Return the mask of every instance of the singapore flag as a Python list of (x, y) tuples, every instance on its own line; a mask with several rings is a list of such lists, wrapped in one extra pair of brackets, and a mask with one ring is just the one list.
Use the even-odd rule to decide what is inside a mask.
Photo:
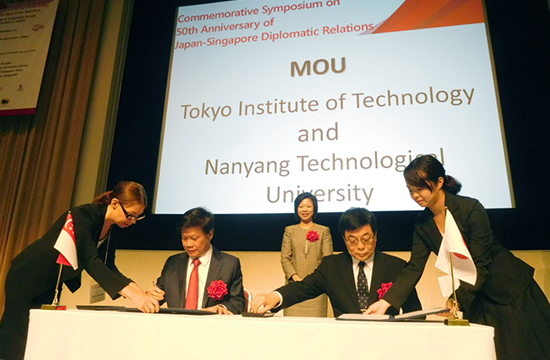
[(63, 265), (72, 266), (74, 270), (78, 270), (78, 264), (76, 248), (76, 243), (74, 231), (73, 221), (71, 213), (69, 212), (63, 228), (60, 233), (58, 238), (54, 246), (60, 253), (56, 262)]

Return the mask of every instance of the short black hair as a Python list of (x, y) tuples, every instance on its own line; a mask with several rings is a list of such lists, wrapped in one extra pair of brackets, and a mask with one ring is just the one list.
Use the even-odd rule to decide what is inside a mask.
[(356, 230), (365, 225), (370, 225), (373, 232), (376, 235), (378, 228), (376, 217), (371, 212), (364, 208), (352, 207), (343, 213), (340, 218), (338, 226), (342, 237), (345, 239), (345, 231), (350, 231)]
[(204, 233), (207, 234), (211, 232), (214, 228), (214, 216), (212, 213), (201, 207), (197, 207), (189, 210), (185, 212), (179, 223), (180, 234), (184, 230), (188, 228), (197, 226), (201, 227)]

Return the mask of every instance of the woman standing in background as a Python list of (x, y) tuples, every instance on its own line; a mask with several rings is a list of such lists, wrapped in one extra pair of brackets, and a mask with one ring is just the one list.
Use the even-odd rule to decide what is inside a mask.
[[(286, 282), (300, 281), (306, 276), (310, 274), (318, 267), (321, 262), (323, 257), (333, 254), (333, 247), (332, 238), (328, 227), (314, 223), (314, 219), (318, 211), (318, 203), (316, 197), (310, 193), (305, 192), (299, 195), (295, 200), (294, 205), (296, 217), (300, 220), (299, 224), (288, 226), (285, 229), (282, 246), (281, 255), (281, 262), (285, 276)], [(284, 310), (284, 316), (327, 317), (327, 295), (322, 295), (317, 298), (305, 301)]]

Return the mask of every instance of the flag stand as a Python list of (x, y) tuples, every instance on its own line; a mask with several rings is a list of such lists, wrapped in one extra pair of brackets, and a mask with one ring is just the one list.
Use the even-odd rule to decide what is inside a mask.
[(54, 246), (55, 249), (59, 251), (59, 255), (56, 262), (60, 265), (55, 291), (55, 295), (52, 304), (43, 304), (40, 309), (49, 310), (66, 310), (67, 306), (59, 305), (59, 288), (63, 265), (71, 266), (77, 271), (78, 265), (76, 246), (76, 240), (74, 232), (73, 220), (71, 211), (68, 211), (66, 220), (62, 229)]
[(41, 307), (42, 310), (66, 310), (66, 306), (62, 305), (59, 305), (58, 299), (60, 279), (62, 271), (62, 264), (58, 264), (60, 265), (57, 281), (55, 291), (55, 295), (52, 304), (43, 304)]
[(468, 320), (459, 318), (458, 313), (458, 302), (456, 296), (454, 277), (452, 258), (452, 252), (449, 252), (450, 265), (453, 294), (452, 299), (453, 305), (452, 309), (453, 317), (445, 319), (444, 324), (450, 326), (468, 326), (470, 325)]

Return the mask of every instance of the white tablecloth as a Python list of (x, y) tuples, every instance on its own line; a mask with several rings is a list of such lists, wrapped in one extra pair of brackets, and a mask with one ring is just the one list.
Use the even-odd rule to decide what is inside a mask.
[(473, 324), (469, 327), (452, 327), (437, 323), (394, 323), (341, 321), (333, 319), (276, 317), (270, 318), (244, 318), (240, 315), (228, 316), (217, 315), (201, 316), (163, 314), (151, 314), (72, 310), (62, 311), (31, 310), (29, 333), (25, 360), (65, 359), (70, 360), (114, 359), (118, 360), (133, 359), (275, 359), (279, 360), (296, 359), (378, 359), (383, 360), (408, 359), (467, 360), (484, 359), (496, 359), (493, 340), (494, 330), (490, 327)]

